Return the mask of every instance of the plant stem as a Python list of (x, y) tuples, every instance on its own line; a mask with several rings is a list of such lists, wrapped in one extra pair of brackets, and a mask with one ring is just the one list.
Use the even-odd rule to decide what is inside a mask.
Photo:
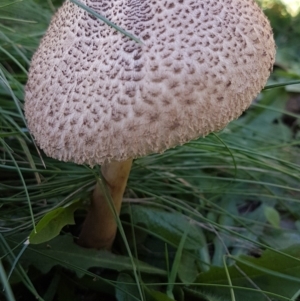
[(121, 208), (124, 191), (126, 186), (132, 163), (132, 159), (121, 162), (113, 162), (102, 165), (101, 170), (103, 176), (109, 189), (114, 204), (110, 204), (108, 199), (105, 198), (105, 193), (100, 188), (99, 184), (96, 184), (88, 213), (78, 240), (78, 244), (84, 247), (100, 249), (111, 249), (117, 230), (117, 226), (115, 213), (119, 215)]

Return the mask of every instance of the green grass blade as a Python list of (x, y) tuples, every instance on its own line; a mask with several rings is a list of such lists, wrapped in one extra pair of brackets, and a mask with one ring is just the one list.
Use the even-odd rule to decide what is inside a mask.
[(14, 295), (13, 293), (7, 277), (1, 260), (0, 261), (0, 279), (3, 286), (4, 293), (6, 294), (7, 298), (8, 301), (15, 301)]
[(69, 0), (72, 2), (85, 10), (92, 15), (101, 20), (124, 35), (128, 37), (136, 42), (140, 44), (143, 44), (143, 42), (138, 38), (121, 28), (103, 16), (99, 14), (89, 7), (85, 5), (79, 1), (75, 0)]

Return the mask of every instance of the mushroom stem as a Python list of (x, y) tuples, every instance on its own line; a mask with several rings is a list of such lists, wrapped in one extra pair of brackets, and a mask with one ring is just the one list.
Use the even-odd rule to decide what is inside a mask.
[[(88, 214), (84, 222), (82, 230), (79, 236), (78, 243), (81, 246), (89, 248), (104, 249), (110, 250), (112, 246), (117, 230), (117, 224), (114, 211), (105, 196), (105, 192), (100, 189), (99, 184), (96, 184), (93, 194)], [(119, 215), (121, 209), (122, 199), (126, 186), (132, 163), (132, 159), (121, 162), (113, 162), (102, 165), (101, 170), (103, 176), (109, 189), (112, 199), (115, 212)]]

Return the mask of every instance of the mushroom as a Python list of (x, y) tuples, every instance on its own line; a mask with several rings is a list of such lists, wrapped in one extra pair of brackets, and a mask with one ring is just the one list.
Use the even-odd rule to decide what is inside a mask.
[[(102, 165), (102, 173), (108, 185), (116, 211), (119, 215), (123, 195), (133, 159), (153, 153), (160, 153), (168, 149), (222, 129), (231, 121), (240, 116), (265, 85), (273, 66), (275, 54), (275, 46), (271, 27), (263, 12), (253, 0), (184, 0), (130, 1), (82, 0), (82, 2), (117, 25), (138, 37), (144, 44), (139, 44), (104, 23), (69, 1), (65, 2), (55, 15), (31, 62), (25, 97), (25, 111), (28, 127), (40, 147), (50, 157), (79, 164)], [(79, 237), (79, 244), (86, 247), (111, 249), (117, 228), (115, 217), (102, 192), (96, 184), (88, 214)]]

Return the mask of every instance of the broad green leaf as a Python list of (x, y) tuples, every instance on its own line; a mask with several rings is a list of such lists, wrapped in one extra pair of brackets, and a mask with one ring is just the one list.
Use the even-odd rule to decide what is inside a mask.
[[(300, 93), (300, 84), (293, 84), (295, 85), (290, 85), (286, 86), (286, 90), (289, 92), (298, 93)], [(300, 65), (299, 66), (300, 68)]]
[[(265, 295), (262, 291), (272, 293), (273, 295), (277, 295), (276, 300), (284, 300), (278, 296), (290, 298), (299, 290), (300, 284), (300, 261), (296, 260), (300, 258), (300, 245), (295, 245), (283, 251), (283, 252), (296, 258), (297, 259), (290, 258), (269, 250), (265, 251), (260, 258), (255, 258), (248, 256), (241, 256), (237, 258), (236, 265), (228, 267), (228, 271), (233, 285), (235, 287), (234, 292), (237, 300), (241, 300), (245, 301), (249, 300), (261, 301), (266, 300)], [(207, 272), (200, 274), (195, 282), (194, 291), (200, 291), (209, 293), (220, 296), (225, 300), (230, 300), (230, 289), (221, 286), (228, 285), (225, 269), (220, 267), (213, 267)], [(212, 286), (205, 286), (205, 284), (215, 284)], [(241, 289), (235, 288), (240, 286)]]
[(300, 220), (297, 220), (295, 223), (295, 225), (298, 231), (300, 232)]
[(280, 226), (280, 216), (278, 212), (275, 208), (268, 206), (264, 206), (264, 213), (267, 220), (270, 224), (276, 228), (279, 228)]
[(138, 289), (134, 280), (130, 275), (123, 273), (121, 273), (118, 277), (117, 282), (116, 293), (116, 297), (118, 301), (139, 301), (140, 297)]
[[(200, 301), (227, 301), (227, 299), (224, 299), (224, 298), (212, 293), (202, 292), (199, 288), (199, 291), (196, 291), (185, 287), (184, 290), (186, 298), (186, 300), (191, 300), (189, 299)], [(232, 301), (231, 299), (230, 301)], [(244, 301), (243, 299), (242, 301)], [(190, 296), (191, 295), (193, 296)]]
[(158, 301), (174, 301), (174, 300), (169, 298), (166, 294), (156, 291), (150, 291), (149, 294), (153, 299), (153, 300)]
[(32, 244), (39, 244), (50, 240), (59, 235), (60, 231), (67, 225), (71, 225), (75, 224), (74, 217), (74, 211), (81, 207), (81, 202), (77, 201), (66, 207), (61, 207), (51, 211), (44, 216), (39, 222), (36, 226), (36, 233), (33, 229), (29, 237), (29, 242)]
[(199, 266), (196, 261), (197, 261), (196, 256), (194, 256), (186, 252), (183, 252), (180, 264), (180, 267), (178, 271), (178, 275), (181, 281), (187, 284), (190, 283), (194, 282), (196, 278), (199, 273)]
[(184, 249), (192, 250), (196, 250), (203, 246), (205, 242), (204, 241), (202, 230), (199, 226), (193, 224), (183, 215), (177, 212), (168, 212), (147, 207), (137, 206), (132, 206), (132, 220), (134, 224), (145, 225), (145, 229), (150, 233), (155, 234), (159, 236), (165, 241), (175, 246), (179, 245), (182, 237), (185, 233), (185, 229), (188, 229), (188, 232), (184, 247)]
[[(263, 237), (264, 241), (267, 245), (276, 249), (282, 249), (290, 247), (296, 244), (300, 244), (300, 229), (292, 229), (290, 230), (282, 228), (283, 229), (277, 229), (273, 228), (275, 229), (269, 229), (267, 233), (265, 233)], [(296, 227), (296, 222), (295, 225)]]
[[(130, 258), (123, 256), (113, 254), (107, 251), (82, 248), (75, 243), (70, 235), (61, 235), (48, 242), (37, 245), (29, 245), (21, 258), (24, 265), (33, 265), (43, 273), (49, 272), (54, 266), (59, 265), (72, 270), (76, 271), (79, 278), (85, 275), (85, 271), (93, 267), (97, 267), (109, 269), (121, 272), (124, 271), (132, 271), (132, 266)], [(135, 260), (135, 264), (141, 273), (155, 274), (163, 276), (167, 273), (160, 269), (151, 266), (141, 261)]]

